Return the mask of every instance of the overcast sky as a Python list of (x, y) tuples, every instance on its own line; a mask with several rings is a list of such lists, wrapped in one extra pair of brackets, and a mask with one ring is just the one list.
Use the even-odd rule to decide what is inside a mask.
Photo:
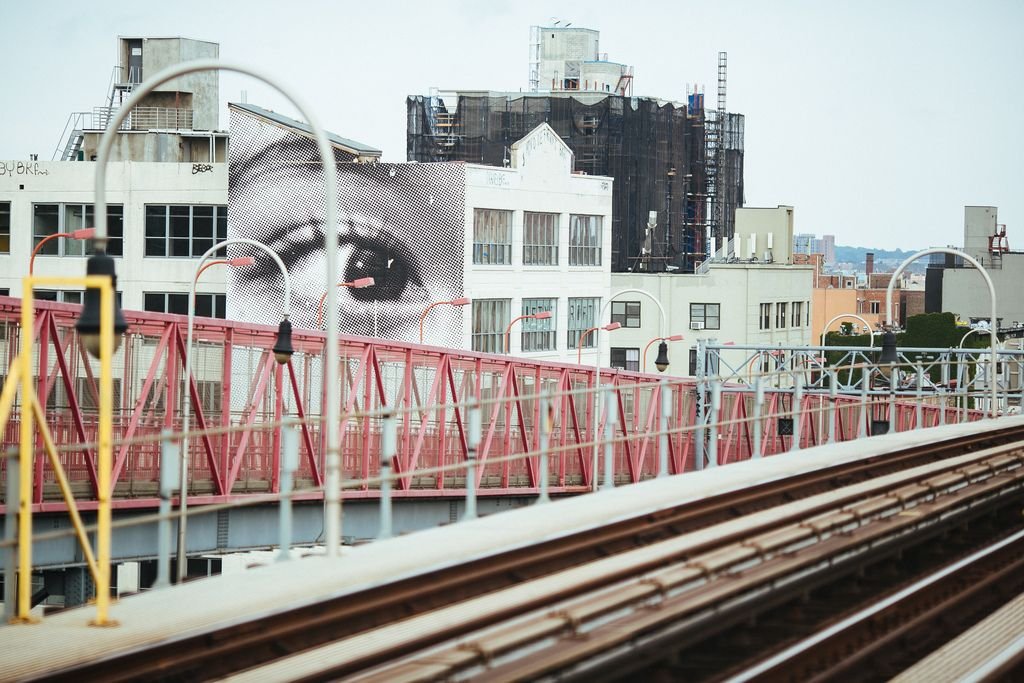
[[(0, 82), (5, 101), (0, 134), (0, 159), (50, 158), (70, 112), (103, 105), (116, 55), (117, 35), (182, 36), (219, 42), (222, 59), (252, 65), (284, 79), (333, 132), (384, 149), (385, 160), (405, 160), (405, 96), (427, 93), (430, 87), (511, 90), (526, 89), (529, 26), (560, 21), (601, 30), (600, 51), (635, 67), (634, 94), (683, 101), (688, 84), (703, 84), (709, 102), (715, 102), (717, 51), (728, 51), (728, 110), (746, 114), (746, 205), (755, 206), (794, 205), (797, 232), (834, 233), (839, 244), (910, 249), (962, 243), (963, 205), (996, 205), (1013, 249), (1024, 249), (1024, 5), (1019, 0), (962, 2), (680, 1), (670, 3), (485, 1), (377, 2), (219, 2), (184, 0), (158, 3), (25, 1), (5, 0), (0, 6), (5, 47)], [(249, 102), (295, 116), (280, 96), (258, 82), (227, 74), (221, 80), (222, 101), (237, 100), (246, 89)]]

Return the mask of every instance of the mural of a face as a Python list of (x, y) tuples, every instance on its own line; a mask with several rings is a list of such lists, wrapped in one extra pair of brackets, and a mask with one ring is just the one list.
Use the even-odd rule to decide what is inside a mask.
[[(420, 316), (429, 303), (463, 296), (464, 174), (462, 164), (371, 164), (337, 163), (339, 245), (337, 283), (372, 276), (376, 285), (362, 289), (338, 288), (339, 331), (348, 334), (418, 342)], [(327, 283), (324, 248), (325, 188), (316, 144), (307, 137), (233, 111), (229, 175), (228, 238), (249, 238), (266, 244), (280, 256), (292, 280), (292, 323), (297, 328), (322, 329), (320, 302)], [(230, 269), (228, 284), (228, 318), (271, 325), (279, 322), (284, 282), (277, 265), (262, 251), (242, 245), (228, 249), (231, 256), (251, 255), (256, 261), (253, 266)], [(442, 305), (431, 312), (424, 342), (441, 346), (460, 346), (462, 337), (462, 309)], [(345, 161), (339, 151), (336, 161)]]

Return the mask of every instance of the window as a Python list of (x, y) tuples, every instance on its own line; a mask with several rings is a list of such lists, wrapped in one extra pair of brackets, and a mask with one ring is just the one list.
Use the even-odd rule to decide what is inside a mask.
[[(582, 334), (587, 330), (595, 326), (600, 304), (600, 298), (568, 298), (568, 316), (567, 349), (577, 349)], [(596, 334), (590, 334), (583, 341), (582, 348), (594, 348), (596, 344)]]
[(770, 329), (771, 319), (771, 303), (762, 303), (760, 306), (760, 322), (759, 329), (764, 330)]
[(472, 303), (472, 350), (493, 353), (504, 353), (504, 335), (510, 321), (510, 299), (474, 299)]
[(481, 209), (474, 209), (474, 220), (473, 263), (487, 265), (511, 265), (511, 234), (512, 212), (507, 210)]
[(780, 302), (776, 304), (776, 327), (780, 329), (786, 328), (787, 308), (786, 302)]
[[(94, 207), (90, 204), (33, 204), (33, 246), (37, 246), (46, 237), (59, 233), (94, 227)], [(60, 238), (46, 242), (38, 255), (63, 256), (84, 256), (93, 254), (91, 241), (66, 238)], [(107, 253), (113, 256), (123, 256), (123, 205), (108, 205), (108, 236)]]
[(874, 314), (878, 314), (880, 311), (880, 301), (870, 301), (870, 313)]
[(525, 212), (524, 217), (523, 250), (523, 265), (558, 265), (558, 214)]
[[(188, 301), (189, 293), (145, 292), (143, 308), (147, 311), (185, 315), (188, 315)], [(226, 296), (222, 294), (212, 294), (196, 293), (195, 314), (200, 317), (226, 318)]]
[(185, 258), (201, 256), (216, 243), (227, 239), (227, 207), (210, 205), (145, 205), (145, 257), (178, 257)]
[(602, 226), (602, 216), (570, 215), (569, 266), (601, 266)]
[(805, 312), (805, 316), (804, 325), (806, 326), (810, 326), (810, 301), (805, 302), (804, 308)]
[(792, 307), (791, 326), (795, 328), (800, 327), (802, 324), (803, 302), (792, 302)]
[(46, 290), (38, 289), (34, 291), (34, 298), (38, 300), (48, 301), (82, 305), (84, 292), (81, 290)]
[(690, 320), (692, 329), (694, 323), (703, 323), (704, 329), (708, 329), (715, 330), (720, 329), (720, 304), (714, 303), (690, 303)]
[(623, 328), (639, 328), (641, 321), (641, 302), (617, 301), (613, 301), (611, 305), (611, 322), (619, 322)]
[(0, 253), (10, 254), (10, 226), (11, 206), (10, 202), (0, 202)]
[(623, 348), (611, 347), (610, 366), (614, 368), (631, 371), (640, 371), (640, 348)]
[(556, 306), (557, 300), (553, 298), (532, 298), (522, 300), (522, 315), (529, 315), (547, 311), (552, 312), (552, 317), (547, 319), (525, 319), (520, 322), (522, 326), (521, 349), (525, 352), (556, 350), (556, 323), (557, 317)]
[(10, 292), (9, 288), (0, 288), (0, 296), (10, 296)]

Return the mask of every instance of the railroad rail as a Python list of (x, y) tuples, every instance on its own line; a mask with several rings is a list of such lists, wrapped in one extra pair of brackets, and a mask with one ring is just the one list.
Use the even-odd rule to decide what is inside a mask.
[[(751, 669), (761, 660), (737, 661), (735, 651), (767, 656), (829, 624), (883, 590), (987, 543), (1020, 521), (1005, 511), (1019, 504), (1024, 483), (1023, 421), (1009, 420), (968, 437), (921, 444), (771, 480), (638, 515), (612, 520), (608, 524), (405, 576), (306, 605), (188, 632), (42, 675), (52, 680), (162, 678), (181, 681), (225, 676), (316, 679), (358, 675), (379, 678), (485, 676), (490, 679), (575, 675), (648, 673), (665, 669), (691, 678), (712, 678)], [(787, 632), (772, 625), (772, 616), (802, 603), (809, 619), (785, 621), (802, 624), (806, 632)], [(937, 534), (947, 534), (942, 553), (926, 551), (904, 571), (889, 558), (924, 549)], [(722, 651), (742, 631), (756, 646)], [(973, 520), (994, 515), (997, 524), (972, 524), (970, 534), (956, 531)], [(886, 570), (858, 580), (849, 579), (869, 566)], [(811, 452), (785, 457), (791, 468)], [(819, 607), (817, 595), (829, 595)]]
[[(545, 577), (339, 641), (249, 672), (236, 680), (272, 679), (286, 670), (291, 679), (306, 680), (351, 676), (374, 681), (454, 679), (531, 680), (546, 678), (620, 678), (666, 674), (687, 679), (715, 679), (739, 674), (745, 679), (779, 680), (778, 666), (765, 669), (737, 667), (737, 660), (758, 660), (799, 627), (814, 633), (845, 603), (856, 604), (857, 591), (848, 589), (857, 572), (886, 570), (887, 575), (868, 594), (902, 582), (925, 566), (934, 566), (1000, 534), (1003, 524), (983, 526), (983, 531), (947, 540), (940, 552), (928, 547), (908, 562), (907, 555), (941, 534), (947, 534), (981, 515), (1001, 514), (1022, 529), (1017, 508), (1024, 497), (1024, 456), (1019, 445), (998, 447), (914, 468), (780, 506)], [(999, 556), (998, 570), (987, 570), (985, 586), (1020, 574), (1024, 545), (1018, 532)], [(828, 594), (827, 609), (808, 609), (794, 619), (791, 610)], [(845, 658), (843, 672), (861, 679), (854, 656)], [(504, 614), (501, 624), (480, 625), (480, 614)], [(738, 647), (737, 636), (746, 630), (746, 647)], [(440, 632), (447, 636), (441, 643), (426, 644)], [(820, 660), (829, 661), (834, 652), (816, 652)], [(805, 669), (788, 679), (807, 680)], [(885, 635), (895, 638), (900, 629), (889, 628)], [(870, 656), (862, 650), (859, 664)], [(875, 632), (872, 646), (882, 640)], [(823, 680), (836, 673), (826, 669)]]

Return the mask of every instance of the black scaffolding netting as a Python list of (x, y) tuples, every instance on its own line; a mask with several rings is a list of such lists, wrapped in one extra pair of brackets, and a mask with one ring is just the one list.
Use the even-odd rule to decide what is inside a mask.
[[(462, 161), (499, 166), (507, 164), (511, 145), (542, 123), (548, 123), (574, 151), (576, 171), (614, 177), (612, 241), (612, 271), (643, 270), (658, 272), (673, 270), (690, 271), (703, 256), (707, 210), (705, 158), (705, 118), (703, 109), (646, 98), (598, 95), (577, 97), (550, 95), (514, 95), (458, 94), (456, 103), (439, 97), (409, 97), (407, 101), (407, 156), (410, 161)], [(723, 224), (714, 228), (718, 236), (733, 234), (734, 207), (742, 205), (742, 116), (730, 115), (724, 137), (726, 151), (720, 176), (725, 186)], [(657, 227), (647, 235), (648, 216), (657, 211)]]

